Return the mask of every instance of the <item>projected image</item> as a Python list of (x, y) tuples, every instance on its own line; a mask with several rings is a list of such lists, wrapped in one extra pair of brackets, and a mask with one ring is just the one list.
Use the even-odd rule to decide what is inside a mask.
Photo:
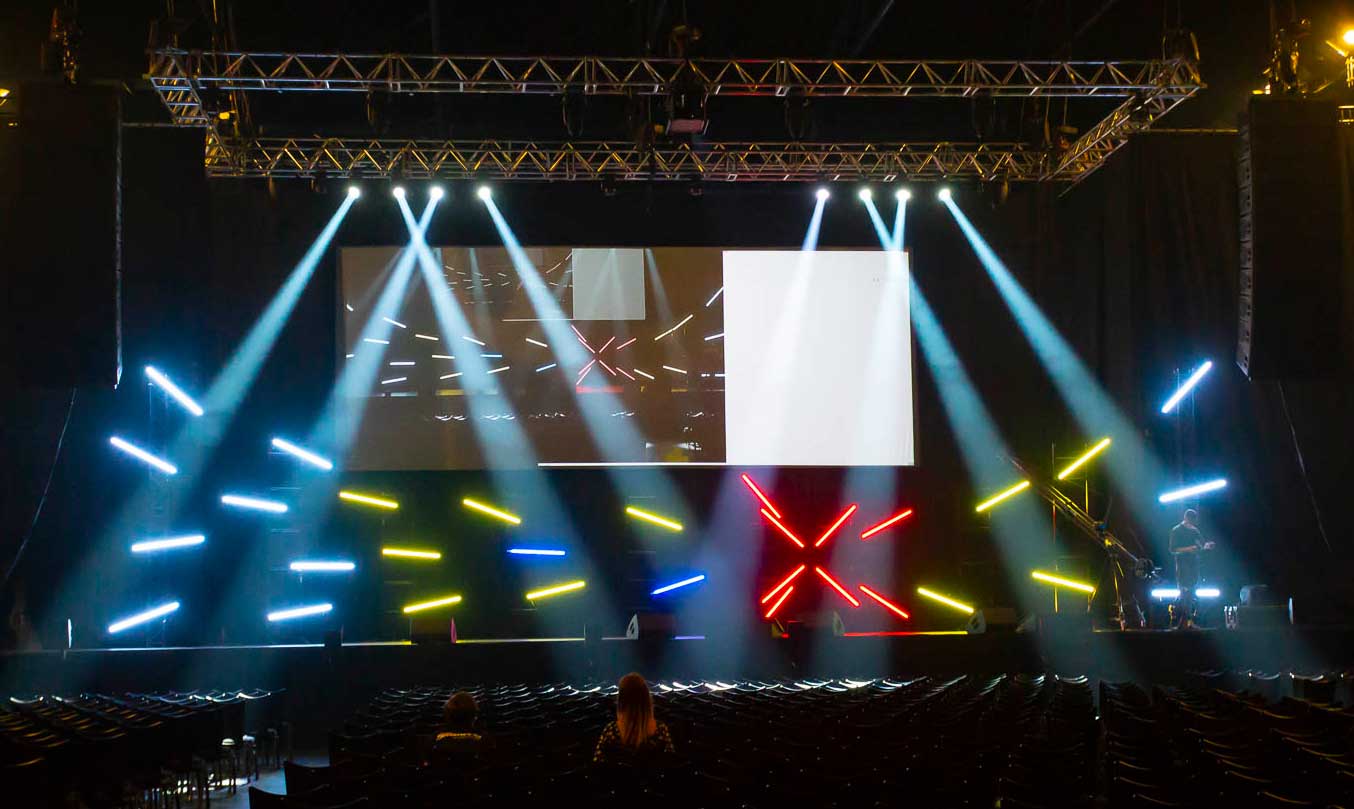
[[(515, 257), (505, 248), (435, 248), (392, 307), (388, 289), (406, 253), (397, 247), (359, 247), (340, 251), (341, 360), (379, 368), (345, 403), (355, 435), (347, 467), (358, 470), (513, 468), (533, 464), (724, 463), (794, 465), (898, 465), (913, 463), (911, 367), (906, 267), (887, 266), (882, 252), (725, 251), (717, 248), (526, 248)], [(521, 263), (528, 261), (535, 277), (524, 280)]]

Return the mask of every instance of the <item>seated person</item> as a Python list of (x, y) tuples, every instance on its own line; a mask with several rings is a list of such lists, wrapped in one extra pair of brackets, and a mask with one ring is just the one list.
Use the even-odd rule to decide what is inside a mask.
[(594, 763), (610, 763), (654, 759), (673, 754), (674, 748), (667, 726), (655, 720), (652, 697), (646, 682), (639, 673), (630, 673), (620, 679), (617, 700), (616, 719), (607, 725), (600, 737), (594, 753)]
[(478, 719), (478, 706), (473, 696), (466, 692), (460, 691), (452, 695), (444, 705), (442, 729), (435, 738), (433, 750), (435, 754), (471, 754), (480, 752), (484, 745), (484, 738), (475, 729)]

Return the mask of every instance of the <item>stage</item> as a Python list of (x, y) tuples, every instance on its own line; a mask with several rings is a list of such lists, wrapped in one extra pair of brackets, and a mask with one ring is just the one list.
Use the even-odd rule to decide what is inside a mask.
[(320, 690), (365, 700), (375, 689), (423, 684), (580, 682), (610, 680), (635, 668), (654, 678), (703, 681), (789, 677), (865, 678), (889, 675), (949, 675), (1024, 672), (1049, 672), (1102, 679), (1176, 682), (1192, 671), (1220, 669), (1308, 673), (1354, 667), (1354, 627), (1229, 630), (971, 634), (952, 632), (774, 639), (763, 635), (739, 638), (696, 637), (647, 643), (617, 637), (590, 642), (581, 637), (462, 640), (453, 645), (413, 645), (408, 642), (351, 643), (330, 649), (319, 643), (271, 645), (84, 649), (3, 653), (0, 658), (4, 694), (269, 688), (304, 694)]

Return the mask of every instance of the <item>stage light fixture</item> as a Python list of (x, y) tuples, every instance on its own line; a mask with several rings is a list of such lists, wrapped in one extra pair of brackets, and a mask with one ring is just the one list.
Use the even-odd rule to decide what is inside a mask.
[(1226, 487), (1227, 481), (1222, 478), (1188, 486), (1161, 494), (1157, 499), (1162, 504), (1174, 502), (1200, 494), (1216, 491)]
[(693, 318), (694, 314), (689, 314), (674, 326), (658, 335), (654, 339), (655, 342), (660, 340), (678, 330)]
[(952, 198), (952, 191), (947, 187), (941, 187), (937, 194), (938, 199), (943, 202), (949, 202)]
[(1176, 588), (1155, 588), (1150, 591), (1152, 597), (1160, 600), (1171, 599), (1178, 599), (1181, 593), (1180, 589)]
[(144, 370), (147, 376), (152, 382), (160, 387), (181, 405), (185, 409), (196, 417), (202, 416), (204, 412), (203, 408), (192, 398), (161, 372), (152, 366), (147, 365)]
[(820, 567), (815, 566), (813, 571), (825, 581), (854, 608), (859, 608), (860, 602), (839, 584), (833, 577)]
[(1195, 589), (1195, 596), (1202, 599), (1205, 598), (1211, 599), (1221, 597), (1221, 589), (1214, 587), (1201, 587)]
[(284, 513), (288, 512), (288, 506), (284, 503), (248, 496), (232, 494), (225, 494), (220, 497), (221, 504), (252, 510), (263, 511), (273, 513)]
[(1031, 572), (1032, 578), (1038, 581), (1055, 586), (1076, 590), (1090, 594), (1094, 594), (1095, 590), (1094, 586), (1090, 584), (1073, 580), (1036, 570)]
[(266, 615), (268, 622), (275, 622), (310, 616), (325, 614), (333, 610), (333, 605), (329, 603), (320, 603), (270, 612)]
[(866, 187), (860, 189), (857, 195), (860, 200), (864, 202), (869, 202), (872, 198), (872, 192), (870, 188)]
[(764, 615), (764, 618), (768, 619), (772, 618), (782, 605), (794, 591), (794, 586), (789, 586)]
[(382, 555), (386, 557), (402, 558), (435, 561), (441, 559), (443, 555), (439, 552), (395, 547), (383, 547), (381, 550)]
[(636, 368), (637, 369), (632, 369), (634, 373), (638, 374), (652, 381), (657, 378), (651, 375), (646, 372)]
[(175, 611), (180, 607), (179, 601), (169, 602), (110, 624), (108, 628), (108, 634), (115, 634), (135, 626), (146, 623)]
[(1212, 360), (1205, 360), (1179, 387), (1166, 401), (1163, 405), (1160, 412), (1167, 415), (1176, 408), (1180, 401), (1194, 389), (1213, 366)]
[(529, 337), (524, 340), (531, 344), (544, 348), (549, 348), (548, 344)]
[(1003, 491), (984, 501), (977, 506), (975, 510), (978, 512), (982, 512), (1030, 487), (1030, 481), (1025, 480)]
[(895, 193), (895, 197), (898, 201), (903, 202), (910, 200), (911, 194), (908, 189), (902, 188), (904, 189), (898, 189)]
[(682, 524), (675, 521), (632, 506), (627, 506), (625, 510), (626, 514), (637, 519), (662, 527), (674, 532), (682, 532), (684, 529)]
[(470, 498), (463, 498), (462, 503), (463, 506), (482, 513), (513, 525), (520, 525), (522, 521), (518, 516), (495, 508), (479, 502)]
[(177, 467), (170, 463), (132, 444), (117, 436), (112, 436), (109, 440), (113, 446), (153, 467), (166, 474), (171, 475), (177, 474)]
[(478, 198), (483, 201), (487, 201), (491, 199), (492, 195), (491, 189), (488, 186), (480, 185), (476, 193)]
[(345, 490), (341, 490), (338, 494), (339, 499), (356, 504), (367, 505), (387, 510), (397, 510), (400, 504), (396, 501), (351, 491)]
[(1354, 27), (1346, 29), (1343, 33), (1341, 39), (1347, 45), (1354, 46)]
[(355, 563), (348, 561), (297, 560), (290, 563), (288, 568), (293, 572), (351, 572), (355, 570)]
[(349, 198), (356, 199), (361, 196), (361, 191), (359, 187), (355, 185), (350, 185), (347, 190), (347, 194)]
[(562, 549), (515, 548), (510, 548), (506, 551), (511, 555), (534, 556), (562, 557), (566, 556), (566, 551)]
[(800, 575), (807, 569), (807, 565), (801, 563), (792, 573), (779, 583), (774, 588), (761, 598), (760, 603), (765, 604), (773, 598), (784, 588), (788, 586)]
[(745, 484), (772, 514), (778, 519), (782, 516), (769, 499), (748, 474), (742, 473), (741, 478)]
[(432, 200), (441, 200), (444, 196), (445, 193), (443, 189), (440, 185), (433, 185), (429, 191), (429, 195)]
[(406, 195), (404, 187), (399, 185), (395, 185), (392, 190), (392, 194), (398, 199), (404, 199)]
[(865, 585), (858, 585), (858, 589), (872, 599), (899, 616), (904, 619), (910, 620), (910, 614), (905, 611), (900, 607)]
[(462, 596), (458, 595), (453, 595), (423, 602), (416, 603), (408, 605), (402, 608), (403, 613), (408, 614), (434, 608), (459, 604), (462, 600)]
[(557, 363), (550, 363), (539, 367), (534, 370), (537, 374), (555, 367), (557, 367)]
[(333, 469), (333, 463), (328, 460), (297, 445), (284, 439), (274, 437), (271, 441), (272, 446), (303, 461), (324, 471), (329, 471)]
[(900, 522), (913, 514), (913, 509), (907, 509), (865, 530), (860, 536), (861, 540), (864, 541)]
[(781, 521), (765, 508), (759, 510), (763, 516), (780, 530), (782, 534), (800, 548), (806, 548), (805, 544), (787, 527)]
[(830, 538), (843, 523), (845, 523), (858, 508), (858, 504), (851, 504), (827, 530), (820, 537), (814, 544), (814, 547), (820, 547)]
[(579, 590), (585, 588), (585, 581), (580, 580), (526, 593), (525, 598), (529, 601), (545, 598), (564, 593)]
[(200, 534), (139, 541), (131, 545), (130, 550), (134, 553), (145, 553), (200, 545), (205, 542), (205, 536)]
[(1105, 437), (1086, 452), (1075, 460), (1068, 466), (1057, 474), (1057, 480), (1064, 480), (1090, 460), (1111, 445), (1111, 438)]
[(971, 614), (975, 611), (973, 607), (923, 587), (917, 587), (917, 593), (927, 598), (950, 607), (966, 614)]
[(830, 192), (827, 188), (821, 187), (816, 190), (815, 196), (818, 201), (827, 201), (831, 196)]
[(698, 583), (706, 580), (705, 573), (695, 576), (666, 585), (662, 586), (651, 591), (651, 596), (656, 596)]

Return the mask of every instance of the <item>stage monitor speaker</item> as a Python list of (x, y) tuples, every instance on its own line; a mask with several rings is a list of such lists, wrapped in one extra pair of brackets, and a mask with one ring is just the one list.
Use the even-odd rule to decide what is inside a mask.
[(996, 633), (1008, 633), (1015, 632), (1019, 624), (1019, 615), (1013, 607), (988, 607), (976, 610), (970, 617), (966, 629), (969, 634)]
[(1334, 102), (1268, 96), (1252, 96), (1240, 125), (1238, 161), (1240, 268), (1236, 361), (1250, 379), (1286, 379), (1340, 374), (1350, 370), (1350, 354), (1344, 314), (1343, 198), (1339, 126)]
[(1253, 584), (1240, 587), (1240, 604), (1247, 606), (1272, 606), (1281, 603), (1281, 598), (1266, 585), (1260, 584)]
[(120, 86), (69, 85), (61, 82), (23, 81), (17, 94), (18, 124), (5, 150), (14, 185), (0, 191), (7, 199), (9, 231), (5, 239), (9, 342), (16, 379), (21, 384), (42, 387), (116, 388), (121, 375), (121, 314), (120, 297), (122, 240)]
[(676, 617), (670, 613), (653, 613), (645, 612), (633, 614), (626, 629), (626, 637), (630, 639), (645, 640), (672, 639), (676, 634)]
[(1280, 605), (1258, 606), (1240, 605), (1235, 608), (1234, 615), (1234, 624), (1236, 629), (1269, 629), (1287, 626), (1293, 623), (1293, 618), (1290, 605)]
[(416, 614), (410, 621), (410, 636), (413, 644), (455, 644), (457, 637), (456, 625), (453, 618), (440, 617), (433, 615), (422, 615)]
[(821, 633), (842, 636), (845, 632), (844, 622), (836, 610), (825, 609), (801, 614), (790, 620), (776, 619), (771, 623), (772, 637), (790, 637), (811, 635)]

